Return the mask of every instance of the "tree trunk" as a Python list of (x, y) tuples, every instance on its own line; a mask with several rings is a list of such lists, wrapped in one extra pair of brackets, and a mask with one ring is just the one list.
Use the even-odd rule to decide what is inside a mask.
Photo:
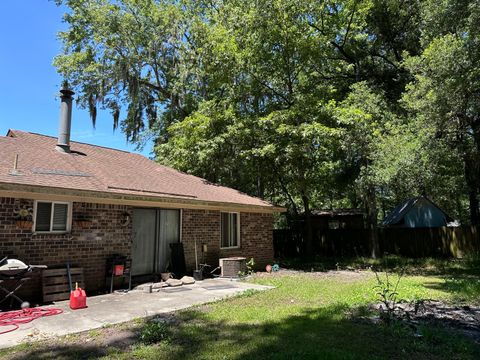
[(366, 199), (365, 203), (367, 216), (367, 228), (369, 232), (369, 237), (370, 253), (372, 258), (376, 258), (380, 255), (379, 252), (378, 231), (377, 224), (377, 209), (375, 189), (370, 185), (367, 190)]
[(480, 213), (479, 208), (478, 191), (471, 189), (470, 188), (469, 195), (470, 219), (472, 225), (476, 225), (480, 224)]
[(313, 235), (312, 220), (311, 211), (309, 205), (309, 200), (307, 196), (303, 194), (302, 197), (302, 201), (304, 206), (305, 226), (305, 250), (306, 254), (305, 254), (307, 258), (313, 258), (315, 254), (313, 243)]
[(472, 123), (473, 136), (475, 145), (472, 156), (467, 159), (466, 166), (466, 173), (468, 165), (469, 176), (467, 176), (467, 184), (469, 188), (469, 197), (470, 215), (471, 225), (479, 225), (480, 223), (479, 192), (480, 190), (480, 159), (480, 118), (476, 117)]
[(264, 189), (264, 184), (262, 176), (262, 170), (260, 164), (258, 165), (257, 182), (257, 196), (262, 199), (264, 199), (265, 192)]
[(470, 156), (467, 153), (464, 158), (465, 174), (465, 178), (468, 189), (469, 201), (470, 217), (470, 221), (472, 225), (476, 225), (480, 224), (480, 215), (478, 193), (479, 180), (478, 171), (475, 160)]

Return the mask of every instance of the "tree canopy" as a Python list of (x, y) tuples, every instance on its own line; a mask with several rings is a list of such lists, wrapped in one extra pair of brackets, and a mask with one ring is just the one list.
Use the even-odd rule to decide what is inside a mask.
[(314, 208), (364, 207), (371, 227), (399, 202), (410, 196), (423, 195), (430, 197), (454, 217), (464, 222), (479, 223), (480, 145), (480, 3), (472, 0), (322, 0), (212, 0), (57, 0), (68, 8), (65, 18), (68, 28), (59, 34), (65, 50), (53, 61), (58, 70), (79, 94), (79, 105), (89, 109), (94, 124), (98, 110), (111, 110), (114, 129), (119, 126), (129, 141), (140, 144), (147, 138), (154, 139), (156, 161), (286, 206), (291, 215), (308, 214)]

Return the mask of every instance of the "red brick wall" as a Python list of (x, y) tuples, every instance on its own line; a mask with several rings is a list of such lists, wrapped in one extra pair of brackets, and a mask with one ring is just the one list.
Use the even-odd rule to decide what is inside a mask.
[[(128, 206), (82, 203), (73, 203), (73, 217), (71, 234), (33, 234), (31, 230), (22, 230), (16, 224), (14, 211), (22, 206), (33, 207), (33, 200), (6, 198), (0, 198), (0, 256), (7, 256), (20, 259), (28, 264), (42, 264), (51, 267), (64, 267), (67, 260), (74, 266), (83, 267), (87, 292), (93, 292), (105, 289), (105, 275), (106, 259), (113, 254), (131, 256), (132, 228), (131, 222), (127, 225), (122, 224), (126, 214), (132, 215), (132, 208)], [(259, 268), (273, 260), (273, 218), (271, 214), (240, 213), (241, 245), (239, 249), (220, 249), (220, 212), (216, 211), (183, 209), (182, 214), (182, 238), (188, 270), (193, 270), (195, 266), (194, 243), (197, 239), (198, 259), (202, 263), (201, 244), (208, 244), (208, 249), (206, 262), (214, 267), (218, 266), (218, 259), (223, 257), (238, 256), (253, 257)], [(38, 277), (29, 282), (29, 289), (41, 299), (41, 283)], [(79, 224), (79, 220), (89, 220), (86, 224)]]
[[(126, 206), (97, 204), (73, 203), (73, 217), (71, 233), (67, 234), (33, 234), (31, 230), (22, 230), (17, 227), (14, 211), (23, 205), (33, 208), (33, 200), (6, 198), (0, 198), (0, 256), (7, 256), (20, 259), (28, 264), (40, 264), (52, 267), (65, 267), (65, 263), (69, 260), (72, 266), (83, 267), (87, 292), (92, 292), (105, 288), (105, 275), (106, 259), (113, 254), (130, 255), (132, 239), (131, 222), (127, 225), (122, 224), (126, 214), (131, 215), (131, 208)], [(41, 283), (39, 277), (29, 281), (28, 287), (38, 298), (41, 293)], [(85, 219), (89, 221), (88, 225), (78, 223), (78, 219)]]
[(184, 209), (182, 220), (182, 241), (184, 244), (184, 248), (187, 267), (190, 270), (195, 267), (195, 258), (194, 247), (195, 239), (197, 242), (197, 251), (199, 264), (202, 260), (201, 245), (205, 243), (208, 247), (208, 251), (205, 259), (207, 264), (217, 267), (219, 258), (235, 256), (243, 256), (249, 259), (253, 257), (256, 263), (258, 268), (262, 268), (273, 260), (273, 217), (271, 214), (249, 213), (240, 213), (240, 248), (236, 249), (220, 249), (220, 211), (194, 210)]

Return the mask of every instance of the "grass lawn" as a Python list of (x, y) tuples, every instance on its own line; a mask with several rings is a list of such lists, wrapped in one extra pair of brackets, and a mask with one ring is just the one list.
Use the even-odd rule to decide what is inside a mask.
[[(264, 292), (250, 292), (238, 297), (178, 312), (161, 322), (139, 321), (46, 342), (9, 349), (0, 354), (9, 359), (61, 358), (150, 359), (411, 359), (480, 359), (480, 345), (459, 332), (440, 326), (419, 326), (420, 336), (407, 326), (396, 324), (390, 326), (359, 320), (351, 314), (366, 312), (366, 305), (377, 301), (373, 287), (376, 283), (371, 271), (358, 272), (322, 273), (288, 273), (271, 276), (266, 274), (255, 276), (252, 281), (259, 284), (274, 285), (275, 289)], [(419, 299), (436, 299), (456, 303), (479, 303), (480, 281), (470, 273), (468, 278), (427, 274), (423, 275), (408, 275), (400, 282), (399, 297), (406, 300)], [(119, 341), (120, 334), (125, 334), (129, 341)]]

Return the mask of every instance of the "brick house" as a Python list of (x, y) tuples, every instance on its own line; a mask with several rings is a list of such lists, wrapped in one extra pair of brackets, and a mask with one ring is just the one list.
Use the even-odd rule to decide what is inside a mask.
[[(29, 264), (43, 264), (50, 267), (63, 266), (67, 261), (84, 269), (86, 288), (91, 292), (103, 289), (105, 285), (106, 260), (115, 253), (132, 258), (132, 275), (137, 276), (162, 272), (168, 264), (170, 256), (169, 243), (183, 242), (187, 271), (195, 268), (195, 242), (199, 253), (202, 246), (206, 245), (206, 263), (217, 266), (219, 258), (234, 256), (253, 257), (261, 267), (273, 259), (273, 213), (285, 210), (265, 201), (158, 164), (138, 154), (76, 142), (70, 142), (70, 127), (72, 91), (62, 90), (59, 138), (9, 129), (6, 137), (0, 136), (0, 255), (17, 258)], [(41, 289), (38, 282), (36, 291)]]

